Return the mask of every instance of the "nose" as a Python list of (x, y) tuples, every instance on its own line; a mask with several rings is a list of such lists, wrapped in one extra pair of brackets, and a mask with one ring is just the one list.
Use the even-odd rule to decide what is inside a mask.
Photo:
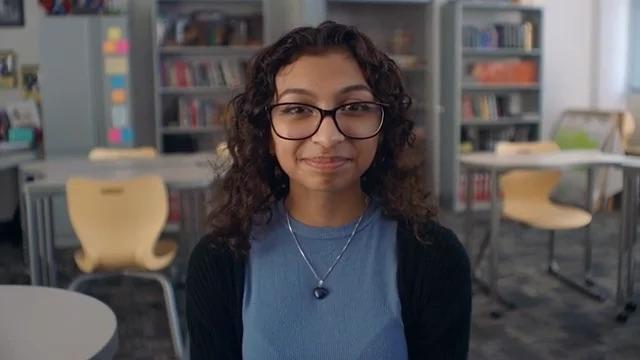
[(339, 131), (331, 115), (327, 114), (321, 119), (321, 123), (317, 132), (311, 137), (311, 141), (320, 145), (327, 148), (332, 147), (341, 142), (345, 140), (345, 136)]

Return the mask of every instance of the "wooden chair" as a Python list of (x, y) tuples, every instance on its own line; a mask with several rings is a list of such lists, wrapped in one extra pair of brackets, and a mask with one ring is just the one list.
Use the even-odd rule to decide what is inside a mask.
[[(553, 202), (550, 197), (552, 191), (559, 181), (561, 175), (560, 171), (550, 170), (512, 170), (501, 176), (499, 182), (503, 197), (503, 204), (502, 213), (503, 217), (534, 228), (549, 231), (548, 256), (547, 269), (550, 274), (570, 286), (586, 295), (597, 300), (603, 300), (601, 294), (594, 292), (592, 288), (593, 283), (590, 278), (591, 254), (591, 240), (585, 242), (586, 249), (585, 266), (585, 284), (581, 284), (567, 277), (560, 273), (560, 268), (555, 258), (555, 232), (561, 230), (579, 229), (589, 225), (592, 219), (591, 213), (577, 207), (561, 205)], [(502, 155), (509, 155), (529, 153), (549, 153), (561, 150), (555, 142), (502, 142), (497, 144), (495, 151)]]
[(128, 159), (138, 159), (155, 158), (158, 154), (156, 149), (152, 147), (124, 148), (105, 148), (99, 147), (91, 150), (88, 156), (90, 160), (105, 160)]
[(75, 261), (80, 270), (85, 273), (73, 280), (69, 288), (75, 290), (88, 281), (121, 275), (158, 281), (163, 289), (174, 349), (179, 359), (182, 355), (182, 339), (172, 285), (166, 277), (158, 271), (168, 267), (176, 256), (177, 247), (175, 242), (158, 239), (167, 219), (168, 213), (168, 199), (167, 190), (162, 179), (156, 176), (146, 176), (127, 180), (98, 180), (82, 178), (70, 178), (66, 186), (67, 205), (72, 226), (82, 246), (74, 254)]

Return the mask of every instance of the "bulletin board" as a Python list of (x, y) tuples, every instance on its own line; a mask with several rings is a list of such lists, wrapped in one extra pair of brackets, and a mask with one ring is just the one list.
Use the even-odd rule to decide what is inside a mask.
[[(599, 150), (604, 152), (625, 154), (621, 135), (622, 123), (622, 113), (618, 111), (569, 110), (564, 112), (554, 131), (552, 137), (562, 150), (587, 149)], [(554, 198), (563, 202), (584, 206), (587, 187), (585, 170), (565, 172), (554, 194)], [(604, 168), (595, 169), (592, 198), (593, 210), (597, 209), (603, 201), (616, 194), (622, 190), (622, 174), (619, 169)]]

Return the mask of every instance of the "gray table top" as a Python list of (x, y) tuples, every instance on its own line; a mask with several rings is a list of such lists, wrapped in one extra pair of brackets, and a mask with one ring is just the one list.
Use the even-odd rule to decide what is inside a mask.
[(64, 192), (67, 180), (71, 177), (83, 177), (105, 179), (122, 179), (146, 175), (156, 175), (161, 176), (170, 189), (197, 188), (204, 188), (211, 184), (216, 175), (221, 172), (221, 167), (217, 164), (219, 160), (210, 154), (192, 154), (188, 155), (164, 155), (151, 159), (136, 159), (93, 161), (83, 158), (62, 158), (31, 162), (20, 167), (21, 172), (25, 175), (35, 176), (35, 180), (24, 184), (23, 188), (25, 192), (52, 193)]
[(3, 170), (16, 167), (25, 162), (37, 159), (37, 154), (36, 150), (19, 150), (17, 151), (0, 151), (0, 170)]
[(111, 309), (97, 299), (75, 292), (54, 288), (11, 285), (0, 285), (0, 359), (112, 359), (117, 349), (117, 319)]
[(582, 166), (591, 166), (604, 165), (635, 169), (640, 168), (640, 157), (631, 156), (627, 156), (619, 154), (606, 153), (596, 150), (568, 150), (551, 153), (537, 154), (500, 155), (493, 152), (478, 152), (460, 155), (460, 161), (463, 166), (471, 168), (490, 169), (505, 170), (515, 168), (526, 168), (535, 169), (554, 168), (558, 169)]

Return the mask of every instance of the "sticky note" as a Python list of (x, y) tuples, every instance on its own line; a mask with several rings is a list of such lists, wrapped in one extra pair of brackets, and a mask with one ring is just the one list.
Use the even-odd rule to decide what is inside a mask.
[(112, 144), (118, 144), (122, 142), (121, 131), (119, 128), (110, 128), (108, 132), (108, 142)]
[(121, 129), (121, 139), (123, 143), (132, 143), (133, 141), (133, 130), (130, 128), (125, 128)]
[(127, 40), (118, 40), (116, 44), (116, 52), (120, 55), (125, 55), (129, 53), (129, 41)]
[(124, 89), (126, 84), (126, 80), (125, 76), (121, 75), (114, 75), (110, 77), (110, 84), (112, 89)]
[(110, 75), (119, 74), (128, 74), (128, 66), (127, 59), (123, 57), (110, 57), (105, 59), (105, 72)]
[(122, 38), (122, 28), (114, 26), (110, 27), (109, 27), (107, 31), (107, 39), (112, 40), (118, 40)]
[(115, 54), (117, 50), (117, 42), (108, 40), (103, 42), (103, 46), (102, 47), (103, 53), (108, 55), (111, 54)]
[(113, 90), (111, 94), (111, 98), (113, 103), (116, 104), (121, 104), (125, 102), (126, 98), (126, 94), (124, 90), (120, 89), (116, 90)]
[(112, 107), (112, 126), (115, 127), (119, 128), (126, 127), (128, 124), (127, 113), (126, 109), (127, 110), (125, 106), (116, 106)]

